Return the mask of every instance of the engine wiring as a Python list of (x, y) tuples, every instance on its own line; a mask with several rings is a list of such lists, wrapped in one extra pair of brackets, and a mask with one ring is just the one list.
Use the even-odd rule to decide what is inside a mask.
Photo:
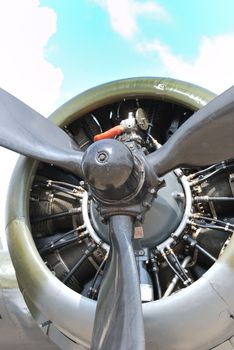
[[(234, 159), (230, 159), (204, 168), (184, 169), (176, 170), (177, 181), (182, 183), (182, 192), (173, 194), (177, 201), (181, 201), (182, 218), (176, 229), (161, 243), (144, 249), (136, 241), (135, 248), (136, 260), (142, 258), (139, 268), (140, 285), (147, 285), (153, 291), (152, 296), (142, 302), (165, 298), (189, 286), (198, 279), (216, 262), (219, 256), (226, 247), (234, 231), (234, 221), (233, 214), (230, 208), (234, 199), (233, 190), (230, 183), (230, 177), (234, 172)], [(87, 297), (96, 300), (105, 274), (109, 252), (109, 245), (105, 238), (105, 226), (100, 218), (93, 199), (83, 182), (54, 167), (43, 164), (36, 175), (31, 191), (30, 214), (33, 236), (39, 252), (47, 265), (51, 270), (64, 284)], [(127, 144), (130, 149), (136, 147), (146, 154), (158, 149), (166, 140), (193, 112), (169, 103), (137, 98), (130, 100), (122, 100), (94, 111), (71, 125), (66, 126), (68, 132), (72, 134), (79, 147), (84, 150), (94, 141), (101, 138), (113, 137)], [(139, 120), (135, 117), (138, 110)]]

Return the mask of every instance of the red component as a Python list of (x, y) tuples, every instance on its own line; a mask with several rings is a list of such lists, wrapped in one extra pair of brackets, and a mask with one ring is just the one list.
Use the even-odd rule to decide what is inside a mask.
[(100, 134), (95, 135), (93, 139), (94, 142), (97, 141), (104, 139), (110, 138), (114, 138), (114, 137), (119, 135), (123, 133), (125, 131), (125, 127), (121, 125), (118, 125)]

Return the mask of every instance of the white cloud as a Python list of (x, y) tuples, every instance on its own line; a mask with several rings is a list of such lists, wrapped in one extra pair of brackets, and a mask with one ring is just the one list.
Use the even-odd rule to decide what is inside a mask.
[(49, 39), (56, 32), (56, 15), (53, 10), (45, 7), (40, 7), (39, 1), (33, 0), (10, 0), (6, 1), (0, 0), (0, 86), (18, 97), (43, 114), (47, 114), (53, 111), (55, 106), (56, 101), (60, 93), (60, 89), (63, 77), (61, 70), (55, 67), (45, 59), (45, 47)]
[[(56, 13), (47, 7), (40, 7), (40, 2), (36, 0), (0, 0), (0, 87), (8, 91), (22, 100), (41, 113), (47, 115), (54, 110), (58, 98), (60, 94), (60, 90), (63, 77), (61, 70), (55, 67), (45, 59), (45, 47), (49, 39), (56, 31)], [(17, 156), (16, 154), (7, 150), (1, 149), (0, 153), (1, 169), (1, 186), (0, 209), (0, 236), (4, 231), (4, 210), (8, 184)]]
[(154, 1), (147, 1), (143, 2), (132, 0), (92, 0), (96, 3), (103, 7), (107, 12), (110, 18), (111, 24), (114, 30), (126, 39), (132, 39), (139, 30), (137, 22), (137, 16), (147, 16), (151, 18), (162, 19), (167, 19), (169, 16), (165, 9)]
[[(150, 52), (156, 54), (156, 59), (161, 61), (160, 71), (164, 74), (174, 78), (187, 81), (204, 87), (217, 93), (221, 93), (232, 85), (234, 80), (234, 34), (225, 34), (212, 37), (203, 37), (199, 46), (197, 55), (192, 60), (187, 60), (181, 55), (174, 54), (169, 46), (167, 46), (157, 39), (152, 42), (144, 43), (136, 35), (140, 30), (138, 22), (138, 16), (145, 16), (159, 20), (171, 18), (166, 9), (154, 1), (128, 0), (91, 0), (104, 8), (107, 12), (110, 18), (111, 24), (114, 30), (136, 47), (138, 51), (146, 53)], [(155, 72), (156, 76), (159, 73)]]
[(197, 84), (217, 93), (221, 93), (228, 88), (233, 85), (234, 77), (234, 35), (228, 34), (211, 37), (203, 37), (196, 57), (189, 62), (187, 61), (181, 56), (173, 54), (169, 47), (166, 46), (157, 40), (151, 43), (143, 44), (138, 44), (138, 50), (145, 52), (156, 52), (167, 71), (169, 76), (179, 79), (188, 81)]

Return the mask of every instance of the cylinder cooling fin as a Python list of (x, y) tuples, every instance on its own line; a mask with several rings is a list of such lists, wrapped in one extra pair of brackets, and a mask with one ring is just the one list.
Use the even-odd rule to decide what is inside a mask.
[[(234, 227), (234, 160), (230, 159), (205, 168), (178, 169), (167, 174), (161, 179), (162, 185), (143, 221), (135, 221), (133, 243), (138, 272), (145, 323), (147, 350), (154, 350), (156, 344), (161, 349), (192, 349), (193, 333), (201, 334), (197, 340), (197, 349), (208, 349), (216, 345), (220, 334), (231, 335), (231, 311), (226, 310), (226, 321), (222, 326), (216, 315), (223, 306), (219, 293), (223, 293), (223, 278), (232, 274), (229, 266)], [(20, 286), (28, 302), (29, 308), (33, 305), (35, 318), (43, 326), (47, 321), (72, 340), (89, 349), (96, 302), (108, 266), (110, 251), (109, 228), (99, 211), (98, 205), (85, 184), (81, 179), (55, 166), (36, 162), (21, 157), (16, 168), (9, 195), (18, 205), (8, 213), (8, 234), (10, 249)], [(128, 146), (130, 150), (139, 149), (146, 155), (160, 148), (191, 115), (214, 97), (212, 93), (190, 84), (169, 79), (144, 78), (119, 81), (98, 87), (76, 97), (53, 114), (51, 118), (67, 132), (82, 150), (86, 150), (94, 141), (96, 136), (103, 138), (111, 136)], [(210, 323), (211, 333), (203, 336), (203, 323)], [(204, 317), (202, 305), (207, 305), (208, 312)], [(211, 286), (214, 280), (216, 284), (217, 292)], [(163, 327), (168, 330), (169, 336), (162, 332)], [(26, 264), (30, 273), (25, 274)], [(39, 298), (34, 297), (39, 292)]]

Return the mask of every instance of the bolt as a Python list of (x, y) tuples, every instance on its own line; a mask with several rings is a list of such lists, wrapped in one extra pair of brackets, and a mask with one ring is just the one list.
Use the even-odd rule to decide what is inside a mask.
[(106, 162), (108, 158), (108, 154), (105, 152), (100, 152), (99, 154), (98, 152), (97, 159), (98, 161), (102, 163)]
[(182, 200), (184, 199), (184, 193), (180, 192), (173, 192), (172, 195), (175, 199)]
[(143, 220), (142, 216), (140, 214), (136, 216), (136, 219), (140, 222), (144, 221)]
[(147, 208), (148, 210), (150, 208), (150, 204), (146, 201), (142, 201), (144, 202), (142, 203), (143, 207)]

